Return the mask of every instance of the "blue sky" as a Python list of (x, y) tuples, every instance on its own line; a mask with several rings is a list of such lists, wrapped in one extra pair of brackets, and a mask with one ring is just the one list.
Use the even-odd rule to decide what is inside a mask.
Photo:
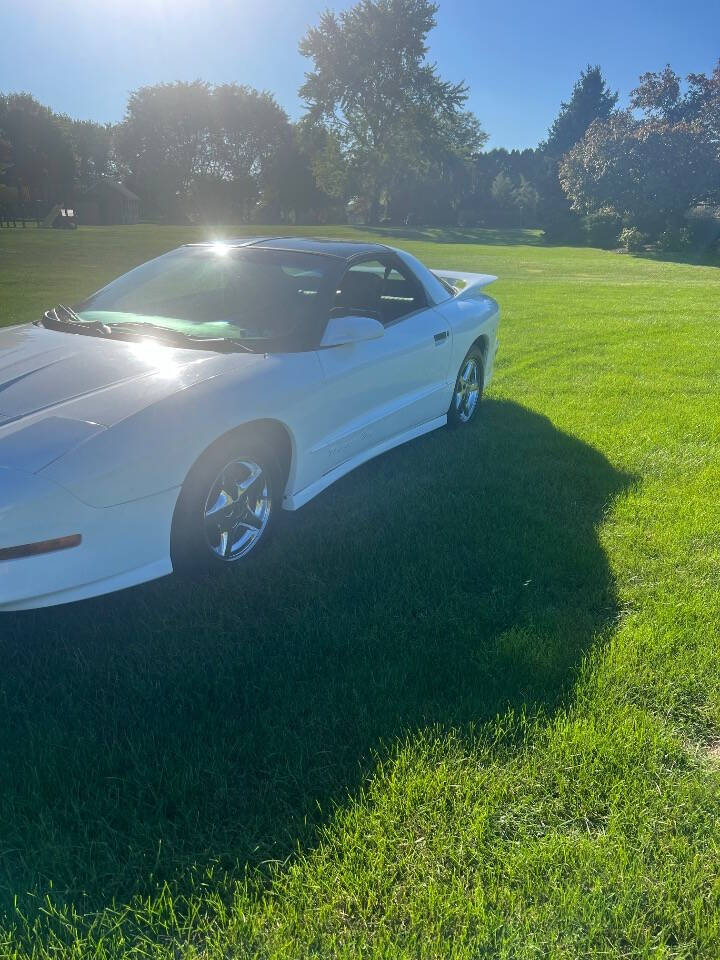
[[(200, 77), (213, 82), (236, 81), (272, 90), (293, 119), (302, 113), (297, 94), (307, 62), (297, 54), (297, 40), (325, 7), (348, 7), (350, 0), (125, 0), (116, 6), (111, 0), (31, 0), (12, 4), (7, 0), (1, 15), (0, 91), (27, 90), (57, 111), (100, 121), (121, 120), (128, 92), (142, 84)], [(490, 146), (522, 147), (534, 145), (542, 138), (581, 69), (588, 63), (600, 63), (611, 86), (625, 99), (642, 71), (660, 69), (669, 61), (678, 72), (709, 71), (720, 55), (720, 4), (716, 0), (571, 2), (554, 0), (440, 0), (437, 29), (430, 36), (430, 51), (444, 78), (469, 82), (470, 105), (491, 137)]]

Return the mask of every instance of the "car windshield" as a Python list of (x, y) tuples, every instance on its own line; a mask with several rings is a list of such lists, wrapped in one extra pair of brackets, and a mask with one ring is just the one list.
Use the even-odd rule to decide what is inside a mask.
[(184, 247), (142, 265), (117, 279), (74, 308), (79, 321), (126, 329), (133, 324), (152, 325), (176, 333), (201, 339), (222, 339), (246, 341), (286, 341), (308, 335), (326, 313), (329, 299), (335, 290), (338, 269), (334, 260), (320, 255), (278, 250), (210, 244)]

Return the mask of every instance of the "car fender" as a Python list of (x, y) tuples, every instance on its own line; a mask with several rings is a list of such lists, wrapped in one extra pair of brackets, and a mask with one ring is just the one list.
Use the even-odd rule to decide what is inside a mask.
[(485, 355), (485, 386), (488, 386), (492, 378), (495, 354), (497, 347), (497, 332), (499, 320), (499, 310), (497, 302), (486, 294), (470, 298), (452, 298), (434, 307), (445, 319), (452, 331), (452, 370), (457, 371), (473, 344), (480, 341)]
[(312, 423), (313, 407), (322, 373), (315, 352), (256, 356), (254, 364), (242, 363), (237, 370), (222, 373), (162, 398), (91, 438), (81, 446), (47, 467), (41, 473), (67, 489), (82, 502), (98, 507), (115, 505), (181, 486), (192, 466), (207, 448), (230, 431), (259, 420), (276, 420), (287, 430), (293, 451), (290, 474), (294, 472), (297, 449), (303, 447), (308, 424)]

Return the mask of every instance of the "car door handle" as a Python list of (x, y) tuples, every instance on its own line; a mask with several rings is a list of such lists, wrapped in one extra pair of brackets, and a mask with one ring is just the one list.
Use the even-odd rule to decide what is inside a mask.
[(448, 339), (449, 335), (449, 331), (442, 331), (434, 334), (434, 339), (435, 345), (441, 345), (444, 341)]

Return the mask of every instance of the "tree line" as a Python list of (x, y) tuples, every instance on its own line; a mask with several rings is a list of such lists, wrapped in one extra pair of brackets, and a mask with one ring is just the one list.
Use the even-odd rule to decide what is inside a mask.
[(306, 111), (294, 124), (271, 93), (240, 84), (168, 83), (142, 87), (130, 95), (122, 123), (102, 125), (58, 115), (26, 93), (0, 94), (0, 203), (14, 197), (67, 201), (84, 193), (106, 177), (121, 180), (140, 197), (146, 218), (166, 220), (329, 223), (352, 218), (363, 222), (502, 227), (541, 226), (550, 241), (637, 246), (652, 238), (669, 247), (692, 243), (704, 220), (699, 214), (720, 204), (720, 60), (711, 75), (691, 74), (684, 85), (672, 68), (642, 75), (626, 109), (621, 110), (598, 65), (585, 68), (541, 144), (526, 150), (485, 149), (488, 136), (467, 106), (468, 86), (444, 81), (428, 58), (427, 40), (439, 8), (430, 0), (362, 0), (344, 12), (326, 11), (298, 45), (309, 66), (299, 93)]

